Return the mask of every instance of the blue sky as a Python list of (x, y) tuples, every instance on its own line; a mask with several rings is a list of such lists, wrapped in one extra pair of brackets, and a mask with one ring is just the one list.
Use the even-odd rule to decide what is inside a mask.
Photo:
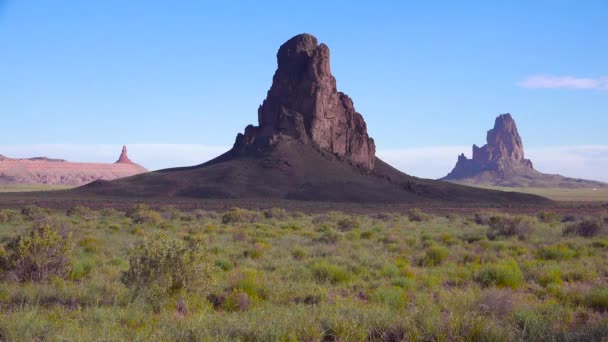
[[(550, 149), (556, 160), (548, 160), (543, 171), (602, 178), (608, 166), (606, 128), (608, 124), (608, 1), (464, 1), (377, 2), (331, 1), (82, 1), (0, 1), (0, 109), (3, 129), (0, 135), (0, 154), (19, 156), (41, 153), (74, 159), (96, 158), (94, 146), (135, 145), (140, 156), (151, 155), (143, 164), (151, 168), (173, 166), (185, 161), (201, 162), (210, 156), (192, 149), (193, 145), (210, 150), (228, 147), (247, 124), (256, 122), (257, 109), (270, 85), (276, 65), (275, 55), (279, 45), (297, 33), (309, 32), (330, 47), (332, 68), (340, 90), (352, 96), (357, 110), (363, 114), (381, 155), (387, 156), (403, 170), (423, 177), (438, 177), (447, 173), (456, 159), (455, 150), (470, 154), (470, 144), (482, 144), (495, 116), (508, 111), (514, 115), (526, 148), (545, 160)], [(421, 161), (412, 151), (426, 151), (435, 164), (412, 168)], [(558, 159), (565, 150), (579, 152), (587, 159)], [(170, 146), (166, 156), (143, 150)]]

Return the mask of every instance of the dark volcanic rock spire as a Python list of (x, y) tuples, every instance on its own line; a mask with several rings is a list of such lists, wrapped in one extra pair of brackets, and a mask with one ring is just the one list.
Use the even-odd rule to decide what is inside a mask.
[(375, 156), (375, 145), (373, 139), (368, 136), (365, 122), (362, 116), (354, 110), (353, 101), (345, 94), (337, 91), (336, 82), (330, 70), (330, 49), (324, 44), (319, 44), (314, 36), (307, 34), (301, 34), (292, 38), (281, 46), (277, 54), (278, 67), (273, 78), (273, 82), (265, 100), (258, 110), (258, 126), (249, 125), (243, 134), (238, 134), (233, 150), (238, 152), (253, 148), (267, 148), (283, 138), (288, 137), (305, 144), (310, 144), (346, 159), (358, 166), (370, 171), (374, 168)]
[(500, 176), (510, 173), (533, 170), (533, 166), (531, 161), (524, 158), (524, 151), (523, 144), (514, 120), (510, 114), (506, 113), (498, 116), (495, 121), (494, 128), (487, 132), (487, 144), (480, 148), (473, 144), (473, 155), (472, 159), (467, 159), (462, 153), (458, 158), (457, 164), (452, 171), (443, 179), (448, 180), (460, 179), (473, 177), (485, 171), (495, 172)]

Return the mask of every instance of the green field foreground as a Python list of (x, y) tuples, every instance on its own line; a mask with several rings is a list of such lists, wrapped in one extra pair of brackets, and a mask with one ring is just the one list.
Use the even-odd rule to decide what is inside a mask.
[(608, 335), (608, 218), (563, 216), (548, 211), (532, 217), (483, 212), (472, 215), (430, 215), (415, 209), (399, 214), (349, 215), (338, 212), (311, 215), (277, 209), (254, 211), (237, 209), (221, 212), (195, 211), (181, 212), (171, 207), (154, 210), (140, 204), (124, 212), (74, 207), (65, 213), (32, 206), (0, 211), (0, 341), (58, 340), (267, 341), (473, 341), (562, 340), (599, 341)]

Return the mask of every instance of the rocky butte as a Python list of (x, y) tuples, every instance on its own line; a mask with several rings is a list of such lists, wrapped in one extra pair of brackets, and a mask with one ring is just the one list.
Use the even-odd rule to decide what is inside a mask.
[(515, 122), (511, 114), (507, 113), (497, 116), (493, 129), (487, 132), (487, 144), (481, 147), (473, 145), (472, 152), (472, 159), (468, 159), (464, 154), (460, 155), (454, 168), (443, 180), (472, 185), (487, 185), (509, 187), (546, 187), (579, 188), (587, 187), (594, 188), (606, 187), (608, 184), (596, 181), (577, 179), (556, 175), (544, 174), (534, 169), (532, 161), (525, 158), (523, 144)]
[(319, 44), (314, 36), (305, 34), (294, 37), (281, 46), (277, 55), (278, 67), (273, 78), (273, 82), (265, 100), (258, 110), (258, 126), (248, 125), (244, 134), (238, 134), (233, 150), (240, 151), (255, 148), (266, 148), (287, 137), (304, 144), (311, 143), (316, 147), (332, 153), (368, 171), (373, 170), (375, 159), (375, 143), (368, 135), (366, 124), (361, 114), (356, 112), (352, 100), (346, 94), (337, 91), (336, 80), (331, 73), (329, 48), (324, 44)]
[(117, 162), (113, 164), (109, 163), (89, 163), (71, 162), (61, 159), (52, 159), (44, 157), (40, 157), (25, 159), (14, 159), (0, 156), (0, 184), (38, 184), (61, 185), (83, 185), (98, 180), (112, 180), (130, 176), (147, 172), (145, 168), (133, 162), (128, 158), (126, 146), (123, 146), (122, 152)]
[(257, 126), (249, 125), (236, 138), (232, 149), (210, 161), (196, 166), (168, 169), (109, 182), (99, 181), (72, 191), (92, 195), (143, 197), (175, 197), (302, 200), (344, 202), (427, 202), (444, 201), (510, 203), (541, 203), (547, 200), (540, 197), (521, 194), (483, 190), (442, 182), (411, 177), (397, 170), (376, 157), (374, 140), (369, 136), (363, 116), (356, 111), (352, 99), (339, 91), (330, 67), (330, 49), (324, 44), (320, 44), (313, 35), (301, 34), (290, 39), (279, 48), (277, 55), (277, 68), (267, 95), (257, 112)]

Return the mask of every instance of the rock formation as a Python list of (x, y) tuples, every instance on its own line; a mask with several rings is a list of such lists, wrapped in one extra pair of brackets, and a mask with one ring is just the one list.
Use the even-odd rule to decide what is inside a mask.
[(421, 203), (442, 201), (464, 203), (544, 203), (546, 199), (536, 196), (485, 190), (408, 176), (375, 157), (375, 142), (369, 137), (363, 117), (355, 111), (352, 100), (336, 90), (336, 81), (330, 71), (328, 46), (318, 43), (316, 38), (306, 33), (292, 38), (282, 45), (277, 54), (278, 66), (266, 98), (258, 110), (258, 126), (246, 126), (244, 134), (238, 134), (232, 150), (200, 165), (161, 170), (110, 182), (98, 181), (71, 191), (78, 196), (153, 197), (161, 198), (172, 197), (207, 198), (244, 200), (266, 206), (276, 200), (292, 200), (370, 203)]
[(127, 151), (127, 147), (125, 146), (123, 146), (122, 151), (119, 157), (119, 158), (115, 163), (117, 164), (122, 163), (131, 164), (135, 164), (128, 158)]
[(62, 185), (83, 185), (98, 180), (112, 180), (147, 172), (147, 170), (141, 166), (130, 161), (127, 155), (126, 147), (123, 147), (122, 153), (117, 162), (113, 164), (107, 163), (87, 163), (71, 162), (61, 159), (54, 159), (43, 157), (39, 157), (24, 159), (16, 159), (0, 157), (0, 184), (39, 184)]
[(473, 154), (472, 159), (466, 158), (464, 154), (459, 155), (455, 168), (442, 180), (457, 182), (472, 185), (488, 185), (512, 187), (564, 187), (568, 188), (589, 187), (604, 187), (606, 184), (600, 182), (569, 178), (558, 175), (550, 175), (541, 173), (535, 170), (531, 161), (524, 158), (524, 148), (514, 120), (510, 114), (506, 113), (498, 116), (495, 121), (494, 128), (487, 132), (487, 144), (481, 147), (473, 145)]
[(356, 112), (352, 100), (345, 94), (337, 91), (335, 79), (331, 73), (329, 48), (324, 44), (319, 45), (316, 38), (308, 34), (299, 34), (282, 45), (277, 54), (278, 67), (273, 78), (273, 82), (265, 100), (258, 110), (258, 126), (249, 125), (243, 134), (238, 134), (233, 150), (238, 151), (266, 148), (285, 138), (290, 138), (305, 144), (311, 143), (316, 147), (335, 154), (370, 172), (374, 168), (375, 154), (374, 141), (368, 135), (365, 121), (361, 115)]

